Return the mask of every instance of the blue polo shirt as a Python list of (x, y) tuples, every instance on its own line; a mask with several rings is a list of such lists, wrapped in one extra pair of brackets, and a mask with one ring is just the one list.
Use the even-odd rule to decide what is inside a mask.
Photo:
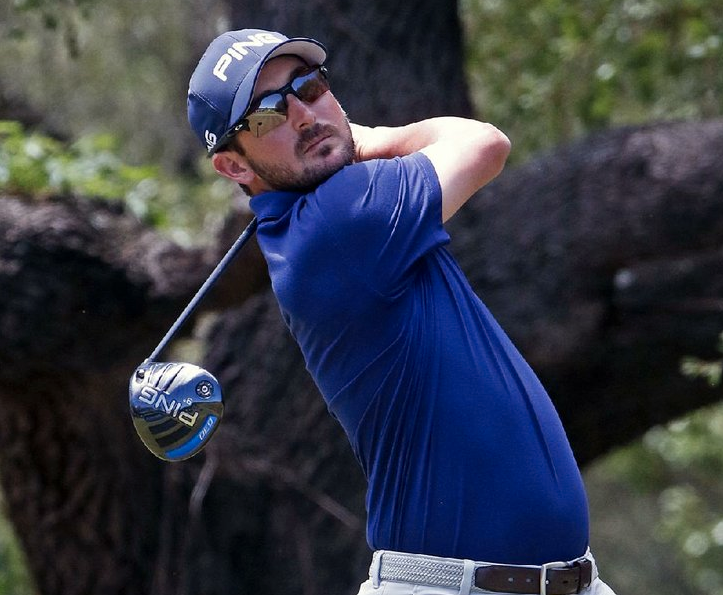
[(420, 152), (401, 158), (363, 162), (346, 167), (310, 193), (269, 192), (252, 198), (251, 205), (259, 219), (258, 241), (265, 256), (280, 309), (331, 412), (340, 421), (367, 478), (368, 542), (371, 548), (502, 563), (537, 564), (584, 555), (588, 542), (588, 511), (583, 483), (558, 415), (540, 382), (473, 290), (446, 247), (450, 240), (441, 223), (441, 190), (432, 163)]

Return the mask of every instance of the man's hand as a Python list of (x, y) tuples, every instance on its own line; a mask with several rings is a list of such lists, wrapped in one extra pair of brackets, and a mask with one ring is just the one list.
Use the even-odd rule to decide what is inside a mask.
[(389, 145), (389, 131), (393, 129), (386, 127), (371, 127), (350, 123), (353, 138), (355, 147), (355, 161), (359, 162), (377, 158), (389, 158), (401, 155), (393, 151)]

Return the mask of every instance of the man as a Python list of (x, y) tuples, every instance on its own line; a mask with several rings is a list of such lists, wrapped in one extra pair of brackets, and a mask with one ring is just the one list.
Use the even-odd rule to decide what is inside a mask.
[(489, 124), (458, 118), (435, 118), (395, 128), (352, 125), (330, 90), (325, 70), (326, 49), (317, 41), (258, 30), (244, 30), (225, 33), (212, 42), (191, 77), (188, 102), (190, 124), (207, 148), (216, 171), (245, 188), (259, 221), (258, 236), (282, 315), (304, 355), (307, 367), (333, 414), (342, 425), (367, 478), (368, 542), (374, 553), (368, 579), (360, 593), (467, 595), (472, 591), (503, 593), (612, 593), (600, 579), (588, 547), (588, 512), (583, 483), (556, 411), (537, 378), (476, 295), (444, 246), (450, 241), (443, 225), (474, 193), (501, 172), (511, 146), (506, 136)]

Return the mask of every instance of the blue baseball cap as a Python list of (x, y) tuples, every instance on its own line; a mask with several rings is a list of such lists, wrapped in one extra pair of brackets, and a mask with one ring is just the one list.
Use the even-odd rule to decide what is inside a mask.
[(251, 102), (260, 70), (270, 59), (282, 55), (297, 55), (311, 65), (320, 65), (324, 63), (327, 55), (325, 47), (319, 42), (309, 38), (288, 38), (281, 33), (255, 29), (225, 32), (213, 40), (200, 60), (190, 79), (187, 104), (189, 124), (211, 155), (226, 142), (225, 136), (245, 114)]

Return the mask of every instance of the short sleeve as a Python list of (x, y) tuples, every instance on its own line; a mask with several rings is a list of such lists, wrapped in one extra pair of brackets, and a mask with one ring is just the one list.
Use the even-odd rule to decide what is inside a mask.
[(432, 164), (422, 152), (389, 160), (374, 160), (353, 165), (346, 168), (343, 175), (335, 176), (317, 190), (318, 205), (329, 232), (335, 239), (335, 244), (347, 253), (347, 261), (370, 288), (382, 295), (391, 295), (403, 288), (416, 263), (428, 252), (449, 242), (449, 237), (442, 225), (442, 208), (441, 189)]

